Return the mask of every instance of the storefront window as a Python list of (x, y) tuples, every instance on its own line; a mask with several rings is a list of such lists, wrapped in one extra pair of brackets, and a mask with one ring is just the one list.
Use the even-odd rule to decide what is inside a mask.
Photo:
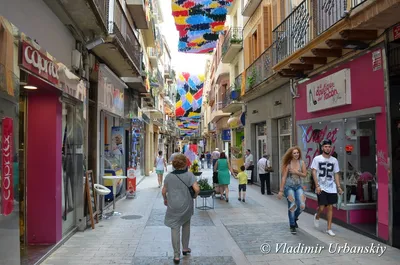
[(344, 123), (345, 125), (345, 151), (347, 163), (345, 199), (348, 203), (354, 203), (377, 202), (376, 186), (376, 162), (375, 127), (375, 121), (374, 117), (363, 117), (357, 118), (345, 119)]
[(308, 170), (308, 175), (304, 183), (305, 191), (314, 193), (315, 186), (313, 182), (310, 168), (313, 158), (321, 153), (321, 143), (323, 139), (331, 139), (333, 146), (331, 155), (338, 159), (340, 170), (339, 172), (341, 185), (344, 192), (343, 199), (343, 203), (348, 204), (372, 202), (376, 202), (377, 198), (376, 193), (376, 158), (375, 119), (372, 115), (367, 117), (363, 117), (343, 119), (332, 121), (318, 122), (299, 125), (298, 141), (303, 153), (302, 155)]
[(289, 117), (278, 120), (279, 134), (279, 158), (281, 159), (286, 152), (291, 146), (291, 141), (292, 125), (292, 121), (291, 117)]
[(319, 122), (308, 124), (300, 124), (298, 130), (298, 143), (302, 150), (302, 156), (307, 168), (309, 173), (304, 183), (305, 191), (314, 191), (314, 184), (312, 180), (311, 169), (310, 169), (313, 159), (321, 153), (321, 147), (320, 143), (325, 139), (331, 139), (333, 147), (331, 155), (337, 158), (339, 163), (340, 173), (338, 174), (343, 175), (345, 157), (344, 156), (344, 139), (343, 120), (337, 121), (331, 121)]

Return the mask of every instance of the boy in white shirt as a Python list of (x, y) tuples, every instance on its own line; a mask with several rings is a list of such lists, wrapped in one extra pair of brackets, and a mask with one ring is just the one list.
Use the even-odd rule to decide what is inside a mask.
[(319, 227), (319, 221), (320, 215), (324, 210), (326, 206), (327, 210), (327, 228), (326, 232), (332, 236), (336, 236), (331, 229), (333, 213), (333, 205), (337, 203), (338, 200), (337, 193), (342, 194), (343, 192), (340, 186), (339, 175), (339, 167), (337, 159), (330, 155), (332, 146), (331, 140), (325, 139), (322, 143), (322, 154), (315, 157), (311, 165), (313, 178), (315, 183), (318, 200), (318, 210), (314, 217), (314, 223), (315, 227)]

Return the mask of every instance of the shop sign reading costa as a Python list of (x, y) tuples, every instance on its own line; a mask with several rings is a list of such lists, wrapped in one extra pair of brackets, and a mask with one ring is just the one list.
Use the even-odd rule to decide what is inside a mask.
[(9, 215), (13, 210), (14, 205), (13, 182), (13, 128), (13, 120), (10, 118), (4, 118), (2, 121), (2, 135), (1, 144), (2, 160), (1, 191), (2, 201), (1, 214), (5, 215)]
[(58, 68), (57, 64), (55, 63), (42, 53), (26, 42), (22, 42), (22, 66), (31, 72), (36, 74), (41, 77), (50, 82), (57, 85), (59, 83)]

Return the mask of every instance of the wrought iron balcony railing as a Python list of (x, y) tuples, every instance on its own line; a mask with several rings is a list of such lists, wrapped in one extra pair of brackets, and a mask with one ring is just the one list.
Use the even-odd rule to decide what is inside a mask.
[(261, 56), (256, 59), (246, 70), (245, 79), (246, 77), (246, 92), (250, 90), (260, 84), (267, 79), (273, 74), (273, 59), (275, 50), (275, 46), (271, 45), (268, 49), (265, 50)]
[(108, 14), (109, 0), (93, 0), (94, 3), (97, 8), (97, 9), (104, 24), (105, 25), (109, 24), (108, 23)]
[(222, 47), (222, 57), (225, 55), (229, 48), (232, 44), (241, 44), (242, 46), (243, 40), (243, 33), (242, 28), (236, 27), (231, 27), (227, 33), (224, 40)]
[[(284, 21), (273, 30), (274, 41), (276, 45), (276, 49), (275, 64), (277, 64), (308, 44), (310, 41), (323, 33), (335, 24), (344, 18), (347, 10), (347, 0), (338, 1), (310, 0), (303, 0)], [(357, 3), (361, 1), (353, 1)]]
[(224, 108), (237, 99), (235, 99), (232, 98), (232, 91), (238, 91), (239, 95), (240, 95), (242, 80), (242, 73), (235, 78), (235, 81), (229, 88), (226, 92), (226, 93), (222, 102), (222, 108)]
[(157, 53), (155, 48), (150, 47), (146, 48), (148, 49), (148, 53), (149, 57), (157, 57)]
[(218, 101), (220, 102), (216, 102), (213, 106), (212, 108), (212, 112), (214, 112), (222, 109), (223, 103), (222, 101)]
[(160, 87), (163, 88), (164, 86), (164, 81), (163, 76), (159, 70), (157, 68), (157, 80), (158, 82)]
[[(114, 0), (114, 9), (113, 18), (108, 24), (108, 30), (110, 34), (115, 34), (121, 43), (130, 58), (137, 68), (140, 69), (141, 57), (141, 47), (139, 42), (130, 25), (120, 4), (118, 0)], [(110, 10), (107, 10), (107, 14), (108, 14)]]

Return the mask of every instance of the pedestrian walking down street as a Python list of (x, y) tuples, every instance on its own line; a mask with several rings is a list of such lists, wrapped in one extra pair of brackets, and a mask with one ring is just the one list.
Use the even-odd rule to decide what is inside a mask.
[(204, 169), (205, 159), (205, 155), (203, 151), (200, 157), (201, 163), (201, 168)]
[(253, 180), (254, 166), (254, 162), (253, 155), (251, 153), (250, 149), (248, 149), (246, 150), (245, 161), (245, 168), (247, 171), (251, 171), (250, 175), (249, 173), (248, 176), (249, 184), (253, 184)]
[(211, 155), (212, 161), (212, 165), (214, 169), (214, 167), (216, 162), (220, 157), (220, 155), (219, 148), (215, 148), (215, 152), (214, 150)]
[[(182, 254), (185, 255), (192, 253), (189, 247), (190, 231), (190, 224), (191, 218), (194, 213), (194, 202), (189, 190), (189, 187), (193, 187), (196, 197), (200, 191), (196, 177), (190, 172), (188, 172), (186, 156), (180, 154), (175, 156), (172, 163), (175, 170), (166, 176), (162, 193), (164, 200), (164, 204), (167, 208), (164, 223), (167, 226), (171, 228), (171, 238), (174, 255), (173, 261), (177, 264), (180, 262), (180, 251), (181, 239), (182, 241)], [(181, 237), (181, 227), (182, 229), (182, 240)]]
[(338, 199), (337, 193), (342, 194), (343, 192), (340, 185), (340, 177), (338, 173), (340, 171), (338, 162), (336, 158), (330, 155), (332, 148), (332, 141), (328, 139), (324, 139), (322, 143), (322, 154), (317, 156), (314, 158), (311, 166), (313, 179), (315, 184), (319, 207), (317, 212), (314, 217), (314, 225), (317, 229), (319, 226), (319, 221), (321, 213), (327, 208), (327, 228), (326, 233), (331, 236), (335, 236), (335, 233), (331, 229), (333, 214), (333, 205), (337, 203)]
[(267, 195), (272, 195), (270, 184), (270, 172), (272, 172), (272, 168), (269, 159), (270, 156), (266, 154), (264, 154), (262, 158), (258, 161), (257, 166), (258, 171), (261, 184), (261, 192), (264, 196), (265, 192), (265, 185), (267, 188)]
[(158, 157), (156, 157), (154, 162), (154, 166), (156, 169), (156, 173), (158, 177), (159, 189), (162, 185), (163, 180), (164, 168), (167, 173), (167, 165), (165, 159), (162, 154), (164, 153), (161, 151), (158, 152)]
[(302, 185), (302, 178), (305, 178), (307, 175), (306, 167), (304, 162), (301, 158), (302, 156), (300, 148), (296, 146), (288, 149), (282, 159), (282, 176), (280, 190), (278, 194), (278, 199), (282, 199), (283, 194), (285, 196), (288, 202), (288, 214), (290, 229), (291, 234), (296, 234), (296, 228), (298, 228), (297, 222), (300, 215), (305, 208), (305, 203), (306, 199)]
[(240, 167), (240, 171), (236, 177), (237, 178), (239, 182), (238, 189), (238, 200), (244, 202), (245, 202), (246, 191), (248, 179), (247, 178), (247, 174), (243, 171), (245, 171), (245, 167), (243, 165)]
[[(173, 161), (175, 156), (180, 154), (182, 153), (180, 153), (178, 148), (176, 148), (174, 153), (172, 154), (171, 155), (169, 159), (169, 163), (173, 163), (171, 162)], [(172, 166), (172, 170), (174, 170), (173, 164)]]
[(214, 171), (218, 171), (218, 178), (219, 190), (221, 195), (220, 200), (223, 200), (224, 198), (223, 194), (225, 190), (225, 198), (226, 202), (229, 202), (229, 190), (230, 178), (230, 174), (234, 175), (233, 171), (231, 167), (230, 163), (227, 158), (225, 152), (221, 152), (220, 157), (214, 166)]
[(211, 154), (208, 150), (206, 153), (207, 168), (210, 169), (211, 167)]

